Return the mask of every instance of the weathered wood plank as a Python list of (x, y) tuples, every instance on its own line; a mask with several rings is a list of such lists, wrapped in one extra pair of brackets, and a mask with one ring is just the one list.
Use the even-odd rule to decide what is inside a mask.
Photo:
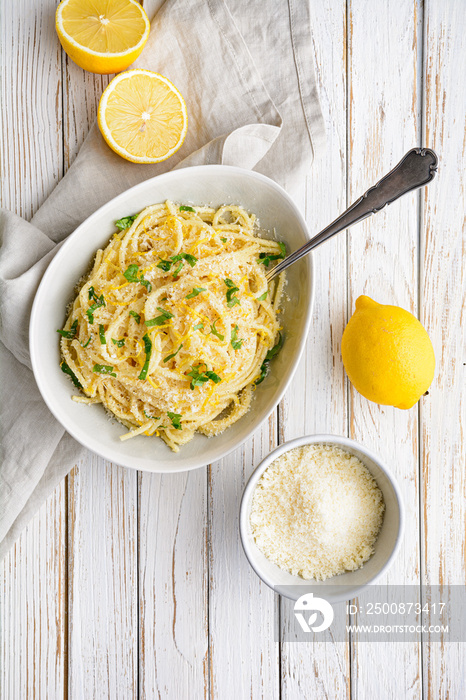
[[(27, 218), (31, 217), (58, 181), (62, 173), (61, 110), (61, 63), (60, 52), (53, 38), (55, 0), (46, 0), (38, 5), (31, 0), (19, 0), (3, 6), (0, 27), (2, 108), (1, 113), (1, 170), (0, 197), (1, 205)], [(65, 673), (65, 489), (62, 483), (39, 510), (0, 565), (1, 594), (0, 599), (0, 698), (7, 700), (26, 697), (62, 697), (64, 691)]]
[[(280, 407), (280, 441), (308, 434), (325, 433), (345, 435), (347, 430), (346, 384), (338, 345), (346, 320), (346, 236), (342, 233), (316, 250), (314, 254), (316, 284), (314, 312), (305, 354), (292, 385)], [(346, 2), (311, 2), (312, 36), (320, 101), (326, 124), (327, 143), (324, 154), (313, 164), (302, 202), (311, 234), (319, 231), (346, 208)], [(282, 642), (282, 698), (349, 698), (349, 646), (347, 641), (331, 644)], [(291, 639), (295, 623), (294, 616), (288, 617), (289, 606), (282, 605), (282, 639)]]
[(0, 632), (1, 636), (0, 665), (0, 699), (13, 700), (25, 698), (63, 698), (65, 679), (65, 652), (66, 648), (65, 631), (65, 523), (64, 512), (65, 490), (63, 482), (48, 499), (33, 518), (1, 564), (0, 583)]
[(31, 0), (20, 0), (2, 5), (1, 39), (2, 55), (2, 94), (1, 171), (1, 197), (2, 205), (29, 219), (55, 186), (62, 174), (62, 159), (61, 118), (62, 114), (61, 71), (61, 56), (54, 26), (55, 0), (45, 0), (39, 4)]
[(209, 477), (209, 607), (210, 697), (219, 700), (235, 700), (239, 698), (278, 698), (280, 693), (279, 668), (279, 649), (274, 637), (274, 626), (277, 613), (278, 600), (276, 595), (259, 579), (248, 563), (244, 555), (239, 535), (238, 517), (241, 497), (248, 477), (264, 456), (276, 446), (277, 425), (275, 412), (252, 439), (229, 456), (211, 466)]
[(69, 592), (68, 613), (69, 637), (69, 696), (87, 698), (108, 697), (115, 698), (137, 698), (137, 472), (106, 464), (98, 457), (91, 456), (86, 464), (70, 473), (68, 494), (69, 530), (68, 549)]
[(84, 71), (75, 64), (63, 52), (63, 80), (64, 104), (63, 137), (65, 171), (69, 168), (77, 154), (93, 123), (97, 114), (98, 105), (101, 95), (112, 76), (92, 74)]
[[(378, 3), (376, 12), (371, 0), (349, 2), (348, 31), (348, 95), (348, 188), (349, 202), (353, 201), (394, 165), (408, 149), (420, 142), (420, 75), (418, 71), (422, 37), (420, 2), (411, 0), (393, 3)], [(399, 305), (417, 315), (418, 278), (418, 194), (410, 194), (356, 227), (349, 234), (349, 291), (350, 315), (354, 310), (354, 302), (359, 295), (366, 294), (381, 303)], [(382, 581), (393, 584), (417, 584), (419, 578), (418, 409), (404, 411), (371, 403), (350, 388), (350, 436), (377, 452), (392, 470), (399, 482), (406, 509), (406, 523), (404, 541), (397, 560)], [(422, 686), (419, 642), (359, 644), (355, 634), (352, 639), (352, 692), (355, 697), (419, 698)], [(371, 622), (363, 615), (358, 615), (358, 624)]]
[[(428, 397), (421, 404), (422, 465), (422, 491), (423, 579), (426, 584), (466, 585), (466, 473), (465, 469), (466, 397), (466, 265), (465, 220), (466, 202), (466, 95), (458, 86), (458, 77), (466, 72), (465, 5), (459, 0), (445, 0), (441, 3), (428, 0), (425, 6), (426, 17), (424, 61), (425, 85), (425, 142), (439, 154), (439, 175), (423, 196), (423, 224), (421, 234), (420, 318), (430, 334), (436, 354), (436, 375)], [(459, 698), (464, 696), (466, 674), (464, 644), (425, 643), (423, 656), (426, 698)]]
[(207, 696), (208, 678), (208, 618), (206, 469), (200, 469), (186, 473), (161, 475), (140, 472), (139, 479), (139, 680), (141, 698), (201, 698)]

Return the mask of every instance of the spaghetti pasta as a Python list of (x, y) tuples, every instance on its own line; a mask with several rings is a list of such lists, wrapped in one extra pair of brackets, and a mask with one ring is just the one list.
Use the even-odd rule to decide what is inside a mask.
[(253, 389), (265, 376), (269, 362), (281, 346), (277, 314), (284, 283), (283, 275), (268, 286), (265, 274), (268, 263), (285, 255), (283, 244), (259, 237), (254, 216), (237, 206), (224, 206), (219, 208), (180, 206), (168, 201), (148, 207), (135, 217), (126, 217), (116, 224), (122, 231), (114, 234), (106, 248), (97, 252), (91, 272), (79, 289), (61, 333), (61, 368), (83, 392), (72, 399), (82, 403), (102, 403), (129, 431), (120, 438), (124, 440), (140, 434), (160, 436), (174, 452), (191, 439), (197, 431), (209, 437), (219, 434), (245, 414), (250, 406)]

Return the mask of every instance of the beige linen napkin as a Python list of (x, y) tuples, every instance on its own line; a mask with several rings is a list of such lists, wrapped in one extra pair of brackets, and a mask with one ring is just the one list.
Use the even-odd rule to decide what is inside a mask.
[(189, 118), (188, 133), (182, 148), (168, 161), (155, 165), (138, 165), (124, 161), (106, 146), (95, 124), (67, 174), (29, 223), (5, 210), (0, 215), (0, 311), (1, 315), (0, 350), (2, 461), (0, 468), (0, 556), (4, 555), (26, 523), (58, 483), (85, 454), (85, 450), (64, 432), (43, 403), (30, 368), (28, 333), (30, 309), (40, 278), (61, 242), (93, 211), (131, 186), (173, 168), (197, 164), (220, 163), (255, 169), (280, 182), (291, 194), (311, 166), (315, 148), (323, 141), (323, 128), (313, 70), (308, 2), (300, 0), (271, 0), (254, 3), (247, 0), (166, 0), (153, 20), (149, 40), (135, 66), (159, 72), (171, 79), (185, 97)]

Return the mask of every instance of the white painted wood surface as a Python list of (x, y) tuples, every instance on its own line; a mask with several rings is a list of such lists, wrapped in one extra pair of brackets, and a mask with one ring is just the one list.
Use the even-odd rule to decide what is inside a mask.
[[(437, 149), (441, 163), (437, 179), (421, 194), (410, 195), (347, 234), (332, 240), (315, 253), (316, 295), (312, 328), (302, 362), (282, 404), (255, 437), (223, 461), (196, 472), (170, 476), (139, 474), (92, 457), (73, 471), (38, 512), (0, 566), (0, 698), (190, 698), (384, 699), (466, 697), (465, 645), (412, 643), (363, 645), (355, 637), (333, 644), (276, 643), (274, 623), (279, 618), (281, 638), (290, 625), (288, 608), (257, 579), (244, 558), (238, 536), (238, 506), (244, 484), (256, 464), (280, 441), (314, 431), (350, 435), (381, 454), (397, 474), (406, 504), (407, 526), (402, 550), (386, 580), (395, 583), (466, 583), (465, 366), (465, 323), (466, 93), (462, 84), (466, 69), (466, 6), (462, 0), (311, 0), (314, 51), (319, 93), (327, 129), (327, 145), (302, 188), (299, 203), (313, 232), (325, 225), (412, 146), (422, 143)], [(95, 116), (97, 101), (108, 79), (84, 73), (61, 53), (52, 24), (56, 0), (19, 0), (2, 4), (2, 205), (30, 219), (73, 160)], [(357, 297), (364, 292), (385, 303), (399, 304), (419, 316), (431, 335), (437, 356), (437, 373), (429, 395), (408, 413), (368, 403), (348, 385), (341, 362), (340, 339)]]

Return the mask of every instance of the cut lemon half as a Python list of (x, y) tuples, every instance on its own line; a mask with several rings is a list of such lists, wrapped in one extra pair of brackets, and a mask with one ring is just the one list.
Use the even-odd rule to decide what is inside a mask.
[(129, 67), (140, 54), (148, 38), (150, 26), (146, 13), (136, 0), (63, 0), (59, 5), (56, 12), (56, 30), (63, 49), (72, 60), (83, 69), (94, 73), (105, 74), (117, 73)]
[(105, 140), (112, 150), (129, 161), (139, 163), (156, 163), (166, 160), (180, 148), (186, 136), (188, 119), (185, 101), (175, 86), (166, 78), (160, 74), (142, 69), (134, 69), (120, 74), (111, 81), (103, 93), (99, 103), (98, 116), (98, 125)]

